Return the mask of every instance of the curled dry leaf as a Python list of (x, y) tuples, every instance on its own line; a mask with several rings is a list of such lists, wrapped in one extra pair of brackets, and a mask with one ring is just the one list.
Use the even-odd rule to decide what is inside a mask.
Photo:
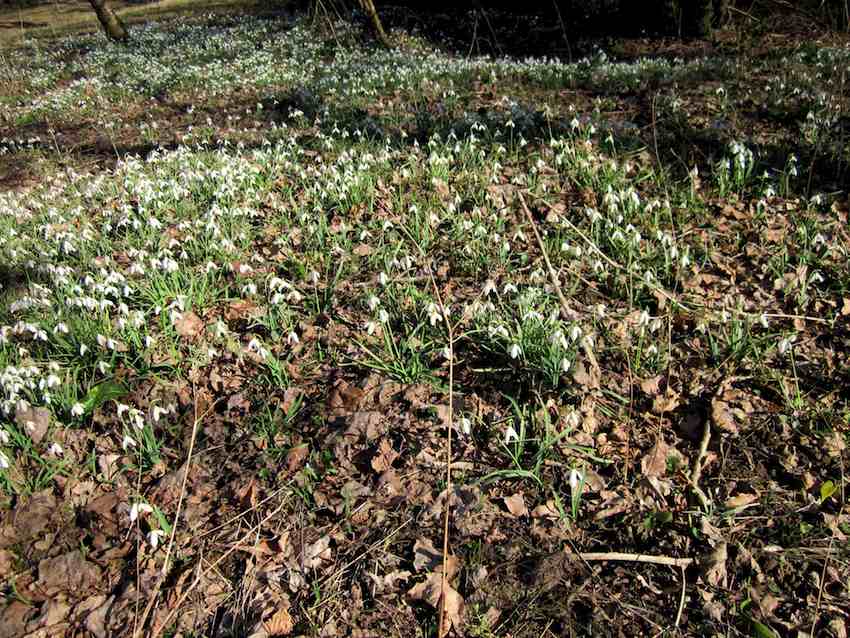
[(663, 439), (659, 438), (648, 454), (641, 459), (641, 469), (644, 476), (649, 477), (659, 477), (665, 475), (667, 467), (667, 461), (672, 449)]
[(504, 497), (503, 500), (509, 512), (513, 517), (518, 518), (528, 516), (529, 512), (524, 501), (524, 497), (520, 492), (511, 496)]
[(49, 427), (51, 414), (48, 409), (41, 407), (24, 407), (20, 406), (16, 409), (15, 416), (15, 422), (22, 428), (35, 444), (39, 444), (44, 438)]
[(292, 632), (294, 625), (292, 618), (288, 609), (284, 608), (280, 608), (267, 620), (263, 622), (264, 627), (270, 638), (281, 636), (287, 636)]
[(441, 607), (441, 597), (443, 611), (449, 622), (446, 627), (454, 627), (458, 634), (462, 636), (462, 622), (463, 598), (449, 583), (447, 578), (444, 591), (443, 586), (443, 577), (441, 572), (435, 572), (428, 575), (426, 580), (412, 587), (408, 592), (408, 597), (413, 600), (425, 602), (438, 611)]
[(711, 552), (705, 556), (701, 562), (703, 570), (702, 577), (709, 585), (716, 587), (725, 587), (727, 582), (727, 576), (726, 563), (728, 555), (726, 542), (719, 542)]
[(733, 509), (742, 508), (758, 501), (758, 495), (749, 493), (742, 493), (727, 499), (724, 504), (727, 509)]
[(203, 321), (193, 311), (186, 311), (174, 324), (175, 330), (179, 336), (189, 339), (194, 339), (201, 334), (205, 327)]
[(379, 447), (377, 452), (371, 461), (371, 465), (374, 471), (380, 474), (390, 469), (393, 463), (399, 455), (393, 448), (389, 440), (384, 437), (380, 442)]

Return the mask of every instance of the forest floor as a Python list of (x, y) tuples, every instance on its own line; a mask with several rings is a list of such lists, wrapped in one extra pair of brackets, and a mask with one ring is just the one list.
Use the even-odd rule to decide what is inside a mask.
[[(426, 39), (414, 20), (390, 15), (395, 50), (375, 49), (357, 25), (282, 15), (216, 13), (134, 24), (131, 45), (109, 44), (99, 32), (31, 36), (5, 46), (0, 74), (0, 636), (434, 636), (441, 591), (451, 632), (459, 636), (846, 636), (850, 612), (850, 514), (846, 511), (850, 395), (850, 238), (848, 234), (848, 41), (834, 34), (721, 31), (713, 41), (619, 40), (571, 61), (466, 55), (481, 44)], [(554, 32), (553, 51), (567, 44)]]

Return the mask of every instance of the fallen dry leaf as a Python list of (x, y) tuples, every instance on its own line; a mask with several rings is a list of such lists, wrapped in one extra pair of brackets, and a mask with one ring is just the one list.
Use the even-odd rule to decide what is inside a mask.
[(728, 556), (726, 542), (720, 542), (716, 546), (709, 554), (705, 556), (701, 562), (703, 570), (702, 577), (708, 584), (717, 587), (726, 587), (727, 578), (726, 561)]
[(659, 438), (648, 454), (641, 459), (641, 469), (644, 476), (649, 477), (659, 477), (666, 474), (667, 466), (667, 461), (670, 454), (671, 448), (663, 439)]
[(447, 578), (443, 591), (443, 577), (441, 572), (435, 572), (428, 575), (426, 580), (412, 587), (408, 592), (409, 599), (426, 602), (435, 609), (440, 609), (441, 597), (443, 602), (442, 609), (449, 622), (446, 628), (453, 627), (459, 635), (463, 635), (462, 630), (462, 621), (463, 599), (460, 595), (449, 583)]
[(34, 407), (30, 406), (22, 409), (22, 406), (18, 406), (15, 413), (15, 421), (27, 434), (35, 444), (40, 444), (46, 434), (50, 424), (51, 413), (48, 409), (41, 407)]
[(203, 332), (205, 326), (202, 320), (193, 311), (187, 311), (178, 319), (174, 323), (175, 330), (179, 336), (190, 339), (194, 339)]
[(263, 623), (264, 627), (270, 638), (289, 635), (292, 631), (294, 627), (293, 621), (289, 611), (285, 608), (281, 608), (276, 612), (267, 620)]
[(731, 497), (725, 501), (724, 506), (728, 509), (733, 509), (740, 508), (758, 501), (758, 494), (743, 493), (735, 496)]
[(377, 452), (371, 461), (371, 465), (375, 472), (380, 474), (390, 469), (392, 464), (399, 455), (393, 448), (389, 440), (383, 437), (380, 442), (379, 447)]
[(525, 503), (523, 495), (519, 493), (502, 498), (508, 510), (513, 517), (518, 518), (528, 516), (529, 513)]

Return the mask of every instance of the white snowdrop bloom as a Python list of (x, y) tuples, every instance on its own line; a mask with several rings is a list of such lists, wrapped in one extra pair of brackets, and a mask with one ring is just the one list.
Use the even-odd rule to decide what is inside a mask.
[(48, 449), (48, 453), (53, 456), (58, 457), (63, 455), (64, 451), (62, 447), (59, 443), (53, 442)]
[(89, 349), (87, 345), (85, 344), (81, 344), (79, 350), (79, 354), (80, 356), (84, 356)]
[(574, 342), (578, 340), (581, 337), (582, 333), (581, 329), (578, 325), (574, 325), (570, 331), (570, 340)]
[(513, 426), (508, 426), (505, 431), (504, 438), (504, 444), (508, 445), (512, 442), (519, 442), (519, 436)]
[(239, 274), (245, 275), (250, 273), (253, 272), (253, 269), (249, 264), (243, 263), (239, 265)]
[(146, 335), (144, 339), (145, 347), (149, 348), (155, 343), (155, 339), (151, 336), (150, 335)]
[(7, 470), (10, 466), (10, 462), (8, 456), (4, 452), (0, 450), (0, 470)]
[(367, 304), (370, 310), (370, 311), (374, 311), (380, 304), (380, 300), (376, 295), (371, 295), (368, 300)]
[(122, 450), (126, 451), (131, 448), (135, 448), (137, 445), (135, 439), (128, 435), (125, 435), (122, 440)]
[(168, 411), (164, 408), (160, 406), (155, 405), (152, 410), (151, 416), (154, 423), (158, 423), (163, 415), (167, 415)]
[(368, 321), (364, 326), (368, 335), (373, 335), (375, 332), (377, 328), (377, 324), (376, 323), (372, 321)]
[(9, 443), (10, 437), (9, 433), (5, 430), (2, 428), (0, 428), (0, 445), (5, 445)]
[(510, 293), (517, 293), (518, 291), (517, 287), (513, 284), (511, 283), (507, 283), (503, 288), (503, 295), (506, 295)]
[(379, 275), (378, 280), (381, 286), (386, 286), (388, 282), (388, 277), (386, 273), (382, 271)]
[(577, 468), (572, 468), (570, 472), (569, 479), (569, 483), (572, 494), (576, 494), (580, 488), (583, 480), (583, 474)]
[(68, 334), (69, 330), (68, 326), (63, 322), (60, 322), (54, 327), (53, 332), (55, 334)]
[(320, 277), (319, 273), (315, 270), (313, 270), (309, 273), (308, 278), (308, 280), (314, 285), (318, 284)]
[(165, 532), (162, 530), (156, 529), (158, 530), (151, 530), (147, 535), (147, 539), (153, 550), (156, 550), (158, 546), (161, 538), (165, 537)]
[(153, 512), (153, 508), (148, 504), (144, 502), (135, 502), (131, 507), (129, 513), (129, 518), (131, 523), (136, 522), (141, 515), (149, 514)]
[(497, 290), (496, 283), (492, 279), (488, 279), (485, 283), (483, 290), (483, 294), (485, 297), (488, 296)]
[(382, 323), (387, 323), (389, 320), (389, 314), (386, 310), (382, 308), (379, 312), (378, 315), (379, 321)]
[(638, 320), (638, 327), (647, 327), (650, 321), (650, 317), (647, 311), (643, 310), (640, 314)]
[(293, 331), (288, 334), (287, 339), (288, 344), (292, 346), (297, 345), (300, 341), (300, 339), (296, 332)]
[(561, 361), (561, 368), (562, 372), (566, 373), (569, 372), (569, 371), (571, 367), (571, 363), (569, 359), (565, 357)]
[(111, 366), (108, 362), (104, 361), (99, 361), (97, 365), (98, 368), (101, 373), (101, 374), (105, 374), (110, 371)]
[(769, 327), (769, 321), (767, 315), (764, 313), (762, 313), (759, 318), (759, 322), (761, 326), (765, 329)]
[(779, 354), (784, 356), (786, 354), (790, 351), (793, 344), (796, 339), (795, 335), (791, 335), (791, 336), (781, 339), (778, 344), (778, 350)]
[(262, 347), (261, 342), (255, 337), (249, 341), (247, 346), (248, 350), (254, 352), (258, 352)]
[(55, 374), (50, 374), (46, 380), (46, 388), (51, 389), (58, 387), (61, 383), (60, 378)]
[(71, 409), (71, 415), (74, 417), (80, 417), (84, 415), (85, 409), (82, 403), (76, 401)]
[(471, 435), (471, 423), (470, 419), (466, 417), (462, 417), (459, 421), (459, 426), (461, 433), (467, 436)]
[(517, 343), (513, 343), (509, 349), (509, 354), (512, 359), (516, 359), (520, 356), (522, 351), (520, 347)]

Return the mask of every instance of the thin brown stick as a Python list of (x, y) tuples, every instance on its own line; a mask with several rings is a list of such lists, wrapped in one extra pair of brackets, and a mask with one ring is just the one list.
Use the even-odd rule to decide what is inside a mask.
[(449, 386), (448, 409), (448, 428), (446, 444), (446, 497), (444, 510), (442, 558), (441, 589), (440, 593), (438, 637), (442, 638), (448, 634), (450, 623), (447, 627), (446, 594), (448, 587), (448, 560), (449, 528), (452, 484), (451, 466), (452, 456), (453, 402), (454, 352), (454, 330), (432, 271), (429, 265), (428, 270), (433, 288), (447, 331), (449, 355)]
[(687, 582), (685, 569), (684, 565), (681, 569), (682, 585), (681, 594), (678, 608), (676, 618), (674, 623), (674, 627), (678, 628), (681, 621), (685, 603)]
[[(521, 192), (517, 191), (518, 197), (526, 217), (531, 227), (547, 267), (550, 279), (558, 297), (562, 310), (565, 319), (574, 319), (576, 315), (575, 311), (571, 309), (560, 285), (558, 274), (552, 265), (537, 226)], [(599, 377), (600, 367), (586, 335), (581, 340), (582, 349), (591, 367), (595, 373), (597, 378)], [(604, 254), (597, 248), (600, 254)]]
[[(835, 527), (833, 528), (823, 565), (821, 574), (817, 599), (810, 632), (810, 636), (814, 636), (818, 618), (821, 606), (827, 569), (832, 553), (837, 531), (837, 522)], [(839, 457), (841, 465), (841, 506), (835, 520), (840, 521), (842, 518), (846, 501), (844, 492), (845, 478), (843, 457)]]
[(203, 572), (199, 572), (197, 576), (189, 586), (180, 596), (175, 603), (172, 609), (161, 624), (153, 629), (151, 633), (151, 638), (158, 638), (164, 628), (167, 627), (182, 604), (188, 596), (203, 579), (208, 574), (214, 570), (235, 551), (239, 549), (248, 539), (261, 529), (264, 524), (282, 509), (286, 501), (285, 500), (270, 513), (261, 520), (258, 524), (253, 527), (227, 551), (206, 568)]
[(151, 593), (147, 604), (137, 625), (133, 635), (138, 636), (138, 632), (144, 629), (147, 619), (151, 612), (164, 582), (167, 576), (170, 559), (178, 526), (190, 470), (198, 426), (201, 421), (211, 412), (216, 402), (211, 403), (202, 415), (198, 416), (198, 405), (196, 392), (193, 383), (193, 395), (194, 399), (192, 431), (188, 453), (174, 520), (164, 562), (158, 579)]
[(665, 565), (676, 567), (686, 568), (695, 562), (693, 558), (677, 558), (673, 557), (615, 552), (583, 552), (579, 553), (565, 552), (566, 556), (590, 562), (597, 561), (632, 562)]

